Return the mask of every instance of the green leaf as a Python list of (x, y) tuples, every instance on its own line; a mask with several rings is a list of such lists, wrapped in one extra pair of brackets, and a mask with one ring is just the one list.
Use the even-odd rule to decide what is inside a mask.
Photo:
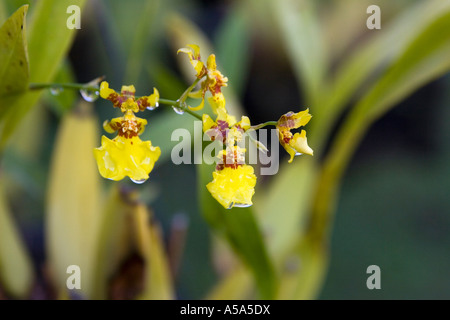
[[(24, 91), (27, 89), (29, 77), (29, 70), (26, 43), (25, 30), (25, 19), (28, 8), (27, 4), (18, 9), (3, 25), (0, 29), (0, 61), (2, 61), (0, 68), (0, 100), (2, 96), (16, 94)], [(0, 108), (4, 108), (7, 106), (1, 103)]]
[(7, 205), (3, 184), (0, 184), (0, 285), (13, 297), (21, 299), (25, 299), (30, 292), (34, 277), (31, 260), (27, 252), (23, 242), (17, 229), (13, 222), (12, 215)]
[(5, 3), (3, 1), (1, 2), (0, 3), (0, 24), (3, 24), (7, 19), (7, 11)]
[(134, 36), (128, 59), (127, 68), (127, 72), (125, 78), (125, 83), (133, 83), (137, 82), (145, 60), (146, 46), (148, 46), (155, 34), (156, 27), (155, 24), (157, 20), (156, 17), (159, 11), (160, 1), (151, 0), (147, 0), (145, 5), (140, 14), (140, 16), (134, 29)]
[[(33, 12), (32, 20), (29, 26), (28, 43), (28, 55), (30, 67), (30, 81), (42, 83), (51, 82), (58, 70), (69, 49), (75, 34), (75, 30), (67, 29), (66, 22), (68, 15), (66, 12), (67, 7), (71, 5), (77, 5), (82, 8), (86, 0), (43, 0), (37, 2)], [(40, 96), (41, 92), (33, 92), (29, 91), (14, 98), (8, 97), (7, 105), (9, 106), (3, 115), (0, 114), (0, 150), (3, 149), (6, 143), (18, 124), (24, 116), (36, 103)]]
[(224, 70), (224, 74), (230, 79), (230, 86), (235, 92), (239, 94), (243, 91), (250, 67), (249, 63), (250, 45), (250, 36), (248, 28), (248, 12), (244, 10), (244, 7), (238, 3), (235, 3), (232, 11), (226, 16), (224, 21), (220, 26), (217, 34), (215, 38), (216, 57), (219, 57)]
[(140, 204), (135, 207), (134, 218), (136, 240), (137, 246), (145, 261), (145, 270), (146, 276), (144, 292), (140, 295), (139, 299), (156, 300), (169, 300), (174, 298), (170, 268), (167, 255), (165, 250), (161, 228), (155, 223), (149, 224), (150, 215), (144, 204)]
[(206, 184), (211, 181), (214, 167), (205, 164), (197, 165), (198, 171), (198, 189), (202, 212), (206, 220), (212, 228), (224, 236), (227, 241), (247, 267), (252, 271), (256, 283), (262, 299), (273, 299), (276, 294), (277, 281), (275, 272), (268, 254), (266, 248), (260, 227), (251, 208), (236, 208), (229, 210), (223, 208), (211, 195), (206, 188)]
[(327, 51), (324, 47), (323, 39), (314, 2), (309, 0), (276, 0), (278, 1), (271, 1), (274, 16), (275, 15), (280, 32), (280, 36), (296, 75), (306, 97), (306, 102), (314, 108), (319, 105), (319, 100), (322, 94), (322, 85), (328, 63)]
[[(310, 210), (312, 196), (315, 188), (315, 183), (317, 176), (317, 166), (315, 159), (305, 156), (295, 158), (292, 164), (282, 163), (280, 170), (277, 175), (273, 177), (266, 189), (262, 190), (255, 195), (255, 204), (256, 208), (261, 215), (261, 222), (268, 234), (268, 241), (270, 252), (277, 262), (285, 256), (295, 238), (302, 234), (305, 228), (306, 220)], [(295, 187), (291, 186), (295, 183)]]
[(207, 296), (206, 299), (211, 300), (244, 300), (249, 298), (252, 287), (253, 287), (252, 278), (249, 272), (246, 268), (240, 267), (236, 270), (232, 270), (234, 271), (218, 282), (217, 284)]

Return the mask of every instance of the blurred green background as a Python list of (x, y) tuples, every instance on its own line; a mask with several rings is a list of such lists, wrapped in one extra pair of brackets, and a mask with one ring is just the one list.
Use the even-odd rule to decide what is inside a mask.
[[(281, 1), (297, 8), (312, 6), (315, 16), (305, 16), (306, 43), (317, 47), (317, 51), (305, 49), (304, 57), (294, 60), (296, 43), (302, 43), (304, 34), (288, 33), (290, 19), (272, 10), (277, 2), (263, 0), (229, 1), (156, 1), (88, 0), (83, 10), (81, 26), (67, 56), (53, 81), (85, 83), (103, 74), (116, 91), (123, 84), (135, 84), (138, 95), (149, 94), (155, 85), (163, 98), (176, 99), (192, 81), (192, 75), (185, 73), (175, 53), (181, 39), (189, 38), (190, 29), (184, 25), (185, 21), (204, 37), (216, 55), (220, 69), (229, 79), (229, 87), (223, 91), (236, 97), (230, 104), (250, 117), (253, 124), (277, 119), (283, 113), (309, 108), (314, 118), (320, 112), (321, 92), (329, 89), (320, 85), (334, 83), (334, 76), (346, 60), (372, 39), (390, 32), (400, 16), (404, 19), (405, 31), (418, 26), (421, 18), (417, 13), (406, 16), (407, 10), (419, 4), (420, 0), (375, 1), (357, 0)], [(447, 194), (450, 189), (450, 108), (450, 76), (440, 76), (421, 87), (375, 122), (365, 134), (361, 133), (361, 141), (344, 175), (335, 213), (332, 218), (328, 271), (317, 298), (322, 299), (450, 299), (450, 287), (446, 272), (450, 269), (450, 199)], [(145, 137), (166, 150), (149, 179), (140, 189), (140, 197), (153, 211), (153, 219), (161, 223), (166, 244), (173, 244), (183, 251), (175, 280), (176, 298), (201, 300), (214, 286), (220, 277), (217, 267), (235, 263), (211, 238), (211, 230), (200, 212), (195, 165), (173, 165), (170, 160), (170, 133), (177, 127), (193, 128), (190, 116), (179, 117), (161, 108), (144, 117), (150, 121)], [(46, 92), (30, 118), (39, 121), (39, 126), (26, 126), (16, 131), (3, 155), (2, 164), (11, 184), (7, 191), (10, 207), (32, 257), (38, 278), (38, 286), (33, 292), (33, 298), (46, 298), (45, 269), (46, 258), (44, 225), (46, 188), (57, 128), (63, 115), (75, 105), (79, 95), (66, 90), (56, 97)], [(360, 100), (373, 81), (385, 74), (392, 57), (389, 47), (380, 45), (365, 56), (362, 65), (381, 57), (377, 68), (360, 82), (336, 118), (326, 127), (330, 136), (317, 134), (308, 138), (309, 145), (317, 151), (316, 160), (323, 163), (350, 107)], [(366, 7), (378, 3), (382, 13), (382, 30), (368, 30)], [(30, 3), (29, 16), (33, 13), (35, 1), (2, 0), (1, 23), (23, 4)], [(99, 99), (95, 103), (99, 132), (103, 121), (117, 115), (109, 103)], [(381, 267), (381, 290), (368, 290), (366, 268), (373, 264)], [(273, 177), (260, 177), (256, 192), (266, 190)], [(287, 155), (280, 149), (280, 163), (287, 163)], [(398, 31), (392, 42), (400, 41), (403, 34)], [(101, 181), (106, 190), (115, 182)], [(324, 70), (304, 70), (309, 60), (311, 67)], [(297, 188), (293, 180), (286, 188)], [(197, 40), (197, 32), (189, 43)]]

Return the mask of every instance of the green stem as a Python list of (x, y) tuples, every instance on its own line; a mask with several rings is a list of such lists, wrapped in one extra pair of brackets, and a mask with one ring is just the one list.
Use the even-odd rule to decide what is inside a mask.
[[(40, 90), (53, 88), (57, 88), (70, 89), (91, 91), (94, 92), (99, 90), (99, 88), (88, 84), (66, 83), (29, 83), (29, 90)], [(202, 120), (202, 116), (199, 115), (188, 108), (185, 102), (187, 98), (189, 93), (193, 90), (200, 80), (201, 79), (196, 79), (192, 85), (186, 89), (187, 90), (183, 93), (178, 101), (171, 100), (167, 99), (159, 99), (159, 103), (175, 107), (191, 115), (200, 120)]]
[(199, 115), (188, 108), (184, 102), (181, 102), (181, 100), (176, 101), (167, 99), (160, 99), (157, 101), (161, 104), (166, 105), (180, 109), (189, 114), (200, 120), (202, 120), (202, 116)]
[(180, 102), (185, 102), (189, 94), (196, 86), (201, 79), (197, 78), (192, 84), (193, 85), (189, 86), (181, 96), (179, 99)]
[(92, 91), (94, 92), (99, 90), (99, 88), (94, 86), (85, 84), (67, 83), (30, 83), (29, 86), (29, 90), (40, 90), (54, 88), (72, 89), (81, 90)]
[(273, 125), (271, 126), (275, 126), (279, 123), (276, 121), (269, 121), (264, 123), (263, 123), (253, 126), (251, 126), (251, 129), (256, 130), (260, 129), (266, 126)]

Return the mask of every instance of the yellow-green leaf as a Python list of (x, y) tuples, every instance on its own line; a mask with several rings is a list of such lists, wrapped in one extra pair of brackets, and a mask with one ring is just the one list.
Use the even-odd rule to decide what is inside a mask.
[(101, 200), (100, 177), (93, 155), (93, 150), (99, 142), (98, 137), (97, 121), (91, 113), (91, 105), (82, 101), (75, 112), (68, 114), (64, 117), (59, 129), (50, 170), (50, 178), (48, 191), (46, 225), (47, 245), (47, 250), (51, 272), (58, 290), (62, 291), (66, 290), (67, 268), (71, 265), (76, 265), (80, 267), (82, 273), (81, 282), (81, 291), (89, 298), (92, 294), (96, 243), (99, 237), (99, 222), (101, 215)]
[(134, 214), (134, 231), (137, 247), (145, 262), (145, 281), (144, 290), (140, 297), (141, 299), (162, 300), (174, 299), (170, 269), (162, 238), (161, 229), (155, 224), (150, 225), (149, 221), (150, 217), (148, 210), (143, 204), (139, 204), (135, 207)]
[[(28, 5), (24, 5), (15, 12), (3, 25), (0, 29), (0, 96), (9, 95), (19, 93), (27, 89), (29, 77), (29, 72), (27, 50), (25, 31), (25, 19), (28, 8)], [(0, 108), (4, 108), (7, 106), (2, 104)]]
[(0, 182), (0, 286), (5, 289), (8, 294), (16, 298), (25, 299), (30, 292), (34, 276), (31, 261), (17, 229), (14, 223), (6, 201), (3, 184)]

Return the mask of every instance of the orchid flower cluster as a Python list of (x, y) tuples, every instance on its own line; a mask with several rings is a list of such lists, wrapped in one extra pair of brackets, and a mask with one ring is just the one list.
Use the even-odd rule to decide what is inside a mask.
[[(228, 79), (217, 68), (215, 55), (211, 54), (208, 58), (206, 64), (200, 58), (200, 48), (196, 45), (191, 44), (179, 49), (177, 53), (186, 53), (195, 72), (195, 81), (182, 95), (177, 101), (161, 99), (158, 91), (155, 87), (150, 96), (136, 97), (134, 86), (122, 86), (120, 94), (112, 89), (105, 80), (100, 84), (100, 97), (113, 103), (113, 107), (120, 108), (123, 116), (104, 123), (104, 130), (109, 133), (117, 132), (117, 136), (111, 140), (103, 135), (100, 147), (95, 149), (94, 153), (100, 174), (105, 178), (117, 181), (121, 180), (127, 176), (135, 183), (142, 183), (146, 181), (161, 153), (160, 147), (152, 146), (151, 141), (142, 141), (139, 137), (143, 132), (148, 120), (136, 117), (135, 113), (147, 110), (153, 110), (161, 104), (166, 104), (170, 105), (178, 110), (182, 110), (202, 120), (202, 128), (211, 141), (219, 141), (223, 143), (223, 150), (219, 152), (217, 164), (210, 183), (205, 186), (213, 197), (224, 207), (228, 209), (235, 207), (251, 207), (257, 179), (253, 167), (245, 163), (245, 148), (239, 147), (239, 143), (249, 131), (259, 129), (267, 125), (275, 125), (280, 143), (289, 154), (291, 163), (296, 155), (304, 154), (313, 155), (313, 150), (308, 146), (305, 129), (298, 133), (293, 134), (290, 130), (305, 126), (311, 119), (308, 109), (297, 113), (289, 112), (281, 116), (278, 121), (274, 121), (252, 126), (248, 117), (242, 116), (239, 122), (233, 115), (228, 114), (225, 97), (221, 88), (227, 86)], [(208, 114), (199, 115), (194, 112), (204, 109), (205, 97), (209, 91), (210, 96), (208, 101), (216, 117), (214, 121)], [(201, 100), (198, 106), (192, 107), (186, 104), (187, 97)], [(257, 141), (258, 149), (266, 149), (264, 145)], [(200, 83), (200, 89), (195, 92), (191, 91)]]

